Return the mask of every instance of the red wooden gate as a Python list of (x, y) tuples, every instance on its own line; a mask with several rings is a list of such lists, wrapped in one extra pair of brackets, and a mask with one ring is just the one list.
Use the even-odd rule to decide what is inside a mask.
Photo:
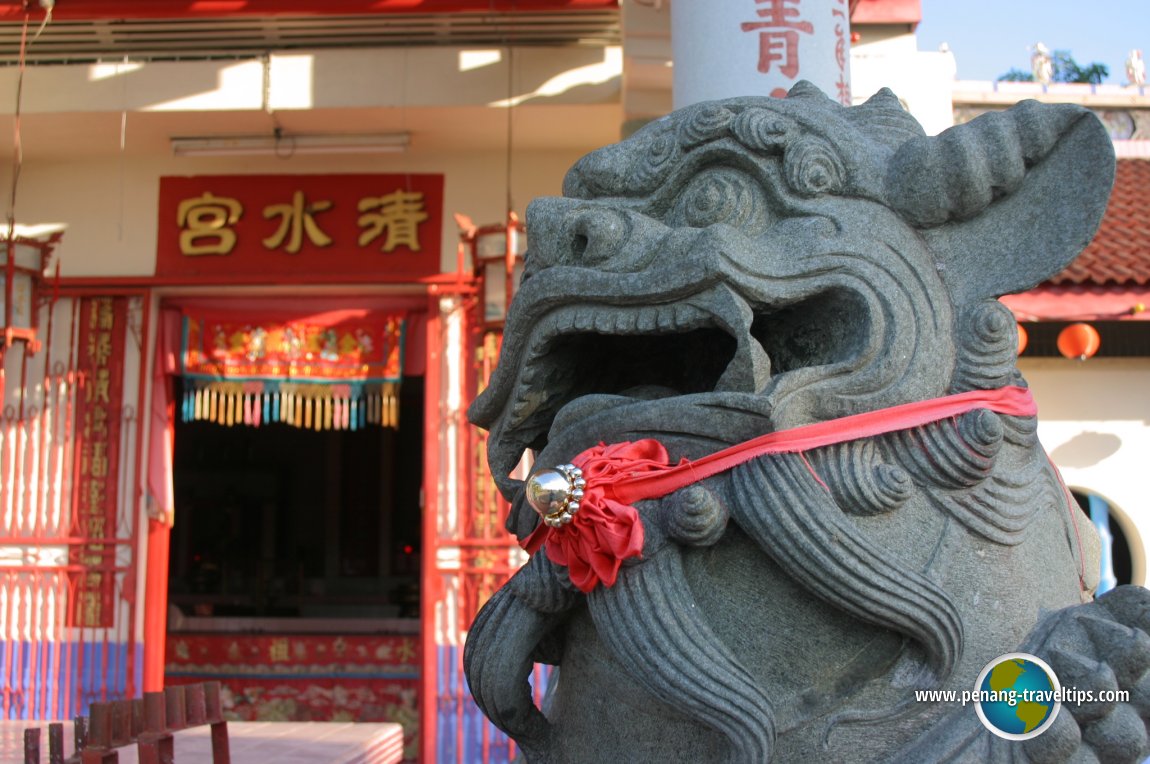
[[(504, 525), (508, 507), (492, 482), (485, 458), (486, 434), (466, 422), (466, 407), (487, 382), (497, 360), (501, 333), (482, 330), (474, 293), (457, 293), (439, 300), (429, 313), (428, 416), (424, 520), (423, 625), (423, 668), (421, 698), (421, 760), (425, 762), (509, 762), (516, 756), (515, 745), (482, 715), (470, 695), (462, 670), (462, 652), (468, 629), (478, 609), (528, 559)], [(545, 685), (546, 671), (537, 665), (535, 687), (540, 695)]]
[(79, 714), (89, 702), (134, 696), (138, 682), (140, 656), (136, 615), (139, 485), (142, 339), (147, 333), (145, 299), (140, 295), (63, 298), (47, 309), (40, 324), (43, 344), (35, 354), (18, 342), (2, 354), (0, 381), (0, 717), (8, 719), (62, 719)]

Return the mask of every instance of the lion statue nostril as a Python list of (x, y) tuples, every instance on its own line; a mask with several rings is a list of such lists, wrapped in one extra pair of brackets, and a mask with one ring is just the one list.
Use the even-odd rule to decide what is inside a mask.
[(582, 234), (576, 234), (572, 237), (571, 246), (572, 255), (577, 259), (583, 259), (588, 248), (589, 240), (587, 236)]
[(599, 263), (607, 260), (617, 254), (620, 246), (627, 240), (630, 226), (618, 211), (607, 209), (583, 209), (571, 217), (567, 225), (569, 248), (573, 261), (579, 264)]

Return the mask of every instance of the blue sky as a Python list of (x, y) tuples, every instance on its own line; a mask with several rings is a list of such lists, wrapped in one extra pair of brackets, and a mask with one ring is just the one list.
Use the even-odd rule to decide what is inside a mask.
[(1126, 84), (1125, 59), (1132, 48), (1142, 49), (1144, 59), (1150, 64), (1150, 0), (921, 0), (922, 20), (917, 29), (919, 50), (935, 50), (946, 41), (956, 57), (958, 79), (994, 80), (1014, 67), (1029, 71), (1029, 47), (1041, 40), (1050, 50), (1068, 50), (1080, 66), (1098, 62), (1109, 67), (1109, 77), (1103, 82), (1119, 85)]

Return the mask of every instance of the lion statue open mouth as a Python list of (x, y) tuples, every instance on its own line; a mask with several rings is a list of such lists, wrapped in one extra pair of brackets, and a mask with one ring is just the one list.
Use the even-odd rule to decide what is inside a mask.
[[(1025, 647), (1083, 686), (1139, 689), (1150, 660), (1150, 606), (1140, 589), (1125, 588), (1093, 603), (1098, 542), (1038, 443), (1032, 403), (1016, 365), (1016, 323), (996, 297), (1030, 288), (1065, 267), (1089, 242), (1105, 208), (1113, 176), (1113, 153), (1105, 128), (1084, 108), (1026, 102), (928, 138), (888, 90), (855, 107), (842, 108), (803, 82), (784, 99), (744, 98), (692, 105), (578, 161), (566, 178), (563, 197), (538, 199), (527, 210), (530, 247), (491, 385), (473, 405), (470, 419), (491, 432), (488, 458), (495, 480), (512, 505), (508, 526), (533, 553), (529, 563), (481, 610), (466, 642), (465, 667), (475, 700), (533, 761), (1015, 761), (1011, 742), (989, 734), (969, 707), (915, 701), (915, 689), (968, 689), (991, 658)], [(1065, 709), (1045, 734), (1020, 744), (1033, 761), (1067, 760), (1085, 746), (1101, 761), (1146, 754), (1147, 693), (1129, 702)], [(561, 667), (543, 710), (532, 704), (527, 678), (536, 660)], [(527, 486), (508, 477), (529, 449), (539, 467)], [(659, 492), (630, 487), (643, 481), (663, 483)]]

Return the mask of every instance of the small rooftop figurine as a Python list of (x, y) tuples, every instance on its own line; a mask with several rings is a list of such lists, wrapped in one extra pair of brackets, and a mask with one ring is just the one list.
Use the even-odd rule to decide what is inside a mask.
[(1128, 84), (1140, 87), (1145, 84), (1146, 78), (1146, 70), (1141, 49), (1134, 49), (1130, 51), (1125, 66), (1128, 80)]
[(1053, 77), (1053, 59), (1050, 50), (1041, 42), (1037, 42), (1032, 49), (1031, 60), (1032, 72), (1034, 77), (1034, 81), (1044, 85), (1051, 84)]

